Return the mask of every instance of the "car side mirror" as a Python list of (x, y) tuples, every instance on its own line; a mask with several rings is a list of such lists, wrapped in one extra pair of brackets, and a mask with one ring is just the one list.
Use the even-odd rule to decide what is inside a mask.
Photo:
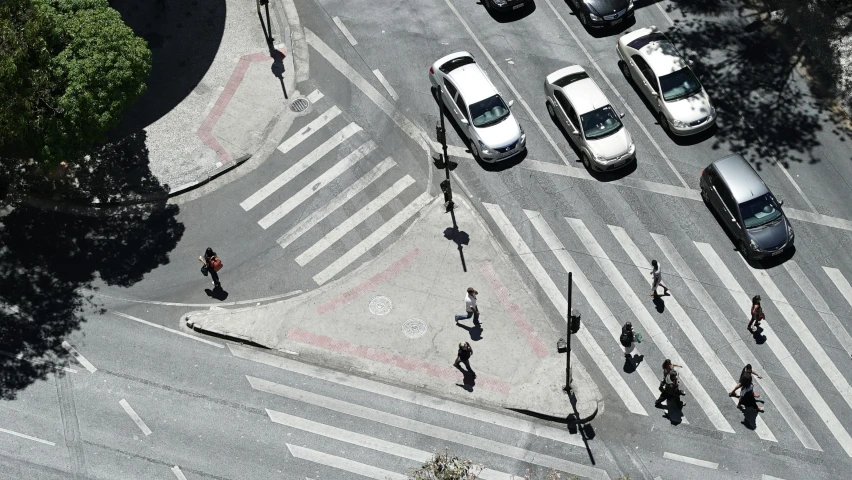
[(625, 117), (625, 113), (624, 112), (620, 112), (619, 114), (620, 118), (624, 118)]
[(652, 91), (651, 94), (653, 97), (658, 98), (659, 96), (659, 95), (656, 91)]
[(778, 203), (779, 206), (783, 206), (784, 204), (784, 200), (779, 200)]
[(578, 130), (574, 129), (571, 133), (574, 135), (578, 135), (579, 134)]
[(460, 120), (462, 124), (467, 125), (469, 123), (467, 119), (463, 118)]
[(511, 108), (513, 106), (514, 102), (514, 100), (510, 100), (508, 103), (508, 107)]

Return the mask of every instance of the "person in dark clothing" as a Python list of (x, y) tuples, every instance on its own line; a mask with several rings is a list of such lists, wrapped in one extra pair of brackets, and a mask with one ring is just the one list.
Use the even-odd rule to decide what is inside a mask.
[(199, 258), (200, 262), (206, 267), (208, 272), (211, 276), (212, 282), (215, 288), (220, 288), (221, 286), (218, 274), (215, 270), (212, 264), (213, 260), (218, 258), (217, 254), (213, 251), (211, 247), (208, 247), (205, 252), (204, 256)]
[(629, 357), (632, 353), (634, 349), (634, 343), (636, 340), (635, 333), (632, 326), (632, 323), (629, 321), (623, 325), (621, 334), (620, 338), (620, 342), (624, 348), (625, 353), (625, 357)]
[[(751, 318), (747, 328), (752, 333), (756, 328), (760, 328), (760, 322), (765, 319), (765, 316), (762, 309), (761, 304), (761, 295), (755, 295), (752, 300), (753, 300), (753, 304), (751, 308)], [(751, 327), (754, 325), (755, 328)]]
[(459, 343), (459, 347), (456, 360), (453, 365), (461, 370), (460, 363), (464, 363), (465, 367), (466, 367), (468, 372), (472, 374), (475, 379), (476, 375), (469, 364), (469, 360), (472, 355), (472, 348), (468, 342)]
[[(674, 367), (679, 367), (681, 365), (673, 364), (670, 359), (666, 359), (663, 364), (663, 371), (664, 375), (660, 386), (661, 394), (655, 403), (655, 407), (660, 407), (663, 401), (668, 401), (667, 404), (671, 407), (672, 401), (686, 395), (684, 391), (680, 389), (679, 376)], [(680, 401), (681, 408), (686, 405), (684, 401)]]
[(755, 408), (758, 412), (763, 413), (765, 410), (757, 405), (755, 398), (755, 395), (753, 383), (753, 379), (751, 373), (746, 372), (742, 377), (740, 381), (742, 385), (742, 389), (740, 399), (738, 403), (738, 409), (743, 410), (746, 408)]
[[(757, 372), (753, 370), (751, 364), (747, 364), (743, 369), (741, 373), (739, 383), (735, 387), (729, 394), (732, 398), (737, 396), (736, 392), (739, 388), (744, 387), (743, 380), (744, 377), (747, 373), (757, 377), (759, 379), (763, 379)], [(759, 398), (759, 394), (755, 393), (754, 396)]]

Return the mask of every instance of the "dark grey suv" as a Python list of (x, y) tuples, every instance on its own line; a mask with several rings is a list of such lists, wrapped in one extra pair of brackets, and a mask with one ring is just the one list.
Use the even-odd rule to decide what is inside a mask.
[(721, 220), (738, 242), (738, 248), (746, 259), (758, 259), (778, 255), (793, 246), (794, 240), (793, 230), (781, 208), (783, 201), (777, 201), (760, 177), (751, 166), (742, 156), (734, 154), (715, 161), (702, 171), (700, 180), (701, 196), (707, 206), (716, 211)]

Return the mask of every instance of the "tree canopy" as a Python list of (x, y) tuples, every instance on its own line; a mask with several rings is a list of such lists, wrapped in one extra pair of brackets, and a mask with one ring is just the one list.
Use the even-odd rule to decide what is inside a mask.
[(0, 5), (0, 100), (0, 154), (5, 157), (34, 158), (44, 165), (51, 166), (63, 161), (74, 163), (103, 138), (105, 132), (119, 122), (122, 113), (145, 89), (145, 80), (151, 70), (151, 54), (146, 42), (125, 25), (117, 11), (109, 7), (107, 0), (4, 0)]

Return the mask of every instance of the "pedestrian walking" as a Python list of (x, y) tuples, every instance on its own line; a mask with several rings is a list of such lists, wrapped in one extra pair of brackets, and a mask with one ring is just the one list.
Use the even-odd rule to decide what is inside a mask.
[(469, 360), (473, 353), (472, 348), (468, 342), (459, 343), (459, 347), (457, 357), (453, 365), (461, 371), (460, 363), (464, 363), (467, 370), (476, 379), (476, 375), (469, 364)]
[(466, 315), (456, 315), (455, 320), (456, 322), (467, 319), (472, 317), (474, 325), (480, 325), (480, 321), (479, 319), (480, 313), (477, 304), (477, 298), (478, 292), (472, 287), (468, 287), (465, 299)]
[[(755, 331), (758, 328), (760, 328), (760, 322), (765, 319), (765, 316), (761, 306), (761, 295), (755, 295), (752, 300), (753, 303), (751, 309), (751, 318), (747, 328), (751, 332)], [(751, 326), (754, 325), (754, 328)]]
[(199, 257), (199, 260), (203, 265), (201, 270), (204, 275), (210, 274), (214, 288), (221, 288), (221, 284), (217, 273), (222, 267), (222, 262), (210, 246), (206, 250), (204, 255)]
[[(759, 379), (763, 379), (753, 368), (751, 364), (747, 364), (743, 369), (740, 376), (738, 383), (733, 390), (728, 394), (732, 397), (738, 397), (736, 391), (741, 388), (745, 386), (744, 379), (747, 374), (757, 377)], [(754, 393), (755, 398), (759, 398), (759, 394)]]
[[(663, 401), (667, 401), (667, 404), (671, 406), (673, 400), (678, 399), (682, 396), (686, 396), (686, 393), (680, 387), (679, 376), (675, 368), (682, 366), (672, 363), (670, 359), (666, 359), (663, 363), (663, 377), (659, 389), (661, 394), (655, 403), (655, 407), (660, 407)], [(686, 405), (684, 401), (680, 401), (681, 408)]]
[(632, 353), (635, 347), (635, 342), (638, 340), (632, 326), (632, 323), (629, 321), (623, 325), (620, 340), (621, 345), (624, 347), (625, 353), (625, 357), (629, 357)]
[(658, 260), (652, 260), (651, 264), (652, 266), (652, 270), (651, 274), (653, 282), (652, 291), (649, 296), (655, 297), (658, 295), (657, 291), (660, 286), (664, 288), (664, 295), (668, 295), (669, 290), (666, 285), (662, 282), (661, 275), (661, 269), (657, 261)]
[(742, 385), (741, 395), (738, 404), (738, 408), (741, 410), (745, 410), (745, 408), (754, 408), (761, 413), (765, 412), (765, 410), (757, 405), (756, 398), (756, 394), (754, 391), (753, 379), (750, 373), (746, 372), (742, 377), (740, 381)]

